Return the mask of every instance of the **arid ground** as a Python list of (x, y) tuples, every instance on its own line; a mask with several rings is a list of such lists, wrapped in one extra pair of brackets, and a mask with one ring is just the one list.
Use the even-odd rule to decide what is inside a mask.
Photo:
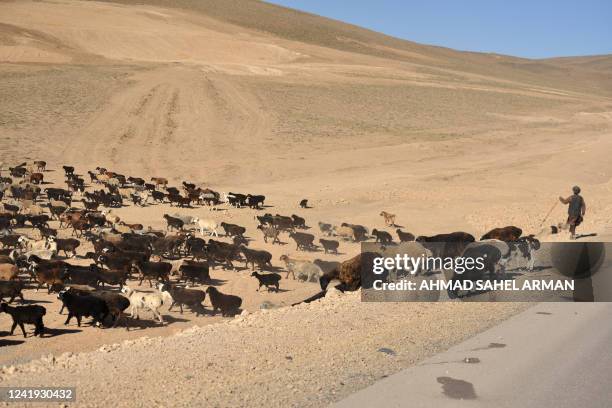
[[(568, 235), (548, 235), (548, 226), (566, 220), (566, 210), (556, 198), (570, 195), (573, 184), (581, 185), (588, 211), (579, 232), (604, 241), (612, 239), (612, 56), (530, 60), (501, 55), (461, 52), (392, 38), (347, 24), (251, 0), (0, 1), (0, 162), (3, 168), (28, 160), (47, 160), (49, 169), (44, 178), (58, 184), (63, 180), (62, 165), (75, 166), (80, 175), (99, 166), (136, 177), (167, 177), (174, 186), (186, 181), (217, 190), (264, 194), (271, 213), (303, 215), (318, 239), (317, 222), (350, 222), (385, 229), (380, 210), (397, 214), (397, 224), (416, 235), (464, 230), (478, 237), (493, 227), (515, 225), (546, 240), (564, 240)], [(79, 386), (79, 406), (162, 406), (322, 406), (490, 326), (528, 306), (513, 304), (361, 304), (356, 294), (340, 295), (310, 305), (259, 312), (263, 300), (284, 307), (318, 292), (318, 284), (282, 279), (283, 293), (256, 293), (256, 281), (245, 272), (214, 270), (211, 275), (226, 282), (221, 289), (242, 296), (251, 315), (235, 320), (166, 312), (170, 325), (135, 330), (64, 327), (56, 298), (27, 290), (26, 297), (43, 301), (50, 312), (46, 324), (59, 335), (0, 348), (0, 385), (58, 384)], [(283, 268), (279, 255), (296, 253), (293, 242), (285, 236), (283, 245), (264, 244), (253, 217), (261, 211), (242, 209), (214, 212), (198, 207), (179, 212), (245, 225), (254, 247), (272, 251), (274, 265)], [(122, 219), (164, 229), (163, 214), (176, 210), (165, 204), (142, 208), (131, 206), (115, 210)], [(359, 252), (359, 244), (341, 243), (341, 255), (305, 254), (311, 259), (344, 260)], [(0, 340), (21, 341), (20, 335), (8, 336), (9, 317), (0, 314)], [(84, 352), (41, 361), (41, 355)], [(297, 202), (307, 197), (312, 208), (300, 209)], [(391, 347), (396, 357), (376, 351)]]

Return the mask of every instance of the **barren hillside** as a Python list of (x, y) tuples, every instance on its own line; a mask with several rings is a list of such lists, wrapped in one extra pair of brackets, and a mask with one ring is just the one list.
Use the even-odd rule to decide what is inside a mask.
[[(402, 229), (418, 235), (462, 230), (479, 237), (493, 227), (515, 225), (546, 240), (566, 240), (567, 235), (548, 236), (546, 226), (566, 220), (566, 210), (556, 199), (579, 183), (589, 209), (579, 232), (605, 240), (612, 238), (612, 137), (612, 74), (609, 56), (531, 60), (500, 55), (463, 52), (409, 42), (336, 21), (252, 0), (146, 0), (142, 1), (0, 0), (0, 170), (32, 158), (49, 162), (45, 180), (64, 187), (61, 165), (73, 165), (80, 175), (99, 166), (137, 178), (168, 177), (172, 186), (187, 181), (222, 191), (264, 194), (271, 213), (302, 215), (319, 240), (318, 222), (362, 224), (396, 233), (382, 223), (381, 209), (395, 214)], [(146, 339), (79, 356), (64, 356), (59, 366), (48, 368), (48, 361), (0, 372), (7, 380), (24, 385), (31, 367), (45, 379), (76, 381), (83, 391), (117, 404), (117, 397), (147, 392), (147, 403), (164, 405), (163, 385), (178, 392), (187, 389), (176, 375), (172, 386), (162, 382), (203, 356), (202, 344), (247, 346), (253, 355), (222, 347), (202, 360), (214, 405), (247, 404), (238, 400), (245, 383), (256, 407), (276, 402), (276, 406), (320, 406), (485, 328), (523, 308), (512, 304), (425, 305), (405, 304), (393, 311), (385, 305), (361, 305), (354, 294), (341, 299), (251, 316), (166, 339)], [(171, 211), (245, 225), (253, 247), (271, 251), (274, 266), (281, 269), (280, 254), (296, 254), (294, 242), (283, 236), (286, 246), (264, 243), (254, 217), (264, 212), (245, 208), (214, 212), (198, 206), (180, 211), (167, 203), (143, 207), (127, 206), (114, 211), (125, 221), (165, 229), (163, 214)], [(85, 351), (140, 336), (142, 332), (111, 329), (94, 336), (89, 326), (78, 332), (16, 344), (0, 361), (23, 363), (46, 352)], [(282, 280), (286, 293), (256, 293), (256, 282), (248, 274), (217, 270), (225, 289), (245, 297), (244, 309), (256, 312), (263, 300), (273, 300), (277, 306), (286, 306), (318, 291), (318, 284)], [(156, 360), (155, 384), (148, 373), (126, 365), (120, 373), (139, 371), (119, 394), (108, 393), (83, 373), (92, 368), (108, 373), (130, 357), (145, 350), (134, 362)], [(222, 319), (208, 316), (185, 319), (174, 313), (171, 326), (144, 328), (149, 336), (174, 334), (192, 325), (205, 326)], [(359, 252), (359, 243), (341, 242), (341, 255), (310, 253), (300, 255), (340, 261)], [(31, 298), (49, 303), (49, 325), (63, 327), (55, 296), (38, 293)], [(216, 368), (234, 357), (230, 365), (239, 374), (224, 373), (228, 388), (216, 383)], [(395, 360), (375, 350), (392, 345), (400, 356)], [(194, 404), (201, 396), (187, 393), (176, 405)], [(338, 383), (325, 389), (327, 372), (336, 372)], [(351, 328), (350, 341), (331, 341), (344, 335), (344, 324)], [(286, 374), (298, 384), (291, 388), (281, 381)], [(9, 327), (8, 316), (0, 315), (0, 330)], [(300, 375), (306, 367), (315, 373), (301, 382)], [(313, 399), (310, 387), (319, 388), (321, 399)], [(280, 381), (266, 389), (267, 375)], [(411, 317), (394, 327), (398, 314)], [(312, 208), (297, 207), (307, 197)], [(314, 331), (327, 328), (325, 339)], [(186, 384), (193, 385), (191, 374), (186, 374)], [(412, 336), (413, 322), (421, 330)], [(308, 319), (313, 313), (323, 321)], [(459, 329), (448, 335), (447, 327)]]

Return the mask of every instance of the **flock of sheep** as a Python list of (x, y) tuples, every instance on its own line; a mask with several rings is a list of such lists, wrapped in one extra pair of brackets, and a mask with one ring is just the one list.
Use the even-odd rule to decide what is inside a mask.
[[(244, 261), (244, 269), (252, 268), (251, 276), (258, 281), (258, 290), (280, 291), (281, 277), (272, 264), (272, 255), (267, 251), (250, 248), (245, 226), (173, 213), (164, 215), (166, 230), (158, 230), (122, 220), (113, 210), (125, 206), (168, 205), (172, 207), (204, 206), (210, 209), (241, 208), (264, 209), (265, 195), (221, 193), (183, 181), (181, 188), (170, 187), (166, 178), (154, 177), (148, 181), (99, 168), (80, 176), (72, 166), (63, 166), (66, 187), (45, 183), (46, 163), (41, 160), (8, 167), (9, 175), (0, 174), (0, 297), (3, 312), (11, 315), (14, 322), (11, 333), (19, 326), (23, 329), (23, 324), (34, 324), (36, 336), (44, 333), (43, 317), (47, 312), (42, 305), (10, 306), (17, 298), (24, 302), (23, 291), (28, 288), (38, 290), (46, 286), (48, 293), (56, 293), (68, 312), (66, 324), (75, 318), (79, 327), (83, 317), (92, 317), (92, 325), (117, 325), (126, 315), (137, 319), (143, 310), (150, 312), (163, 324), (162, 306), (189, 308), (198, 315), (204, 313), (203, 301), (207, 296), (213, 307), (212, 314), (219, 310), (225, 317), (240, 312), (241, 297), (219, 291), (211, 278), (210, 270), (215, 268), (238, 269), (233, 263)], [(298, 215), (285, 216), (266, 214), (256, 216), (263, 241), (279, 245), (281, 233), (286, 235), (295, 242), (296, 250), (311, 251), (317, 248), (314, 235), (306, 232), (306, 220)], [(339, 266), (339, 262), (316, 260), (312, 262), (295, 256), (283, 255), (279, 260), (284, 263), (286, 277), (314, 282)], [(319, 222), (320, 231), (326, 236), (318, 241), (325, 253), (337, 254), (340, 243), (328, 236), (334, 235), (355, 241), (364, 240), (365, 227), (345, 224), (336, 227)], [(139, 291), (126, 286), (130, 279), (136, 280), (140, 287), (146, 280), (153, 291)], [(89, 265), (77, 265), (70, 261), (79, 258), (89, 260)], [(309, 208), (305, 198), (299, 204), (299, 208)], [(216, 239), (221, 235), (228, 237), (231, 243)], [(91, 245), (92, 251), (83, 251), (84, 245)], [(207, 285), (206, 290), (195, 288), (199, 285)], [(130, 319), (124, 319), (127, 328)]]
[[(236, 262), (244, 262), (244, 269), (252, 269), (251, 276), (258, 281), (258, 291), (263, 287), (270, 291), (279, 291), (281, 279), (272, 263), (272, 253), (250, 247), (245, 226), (174, 213), (162, 215), (167, 228), (159, 230), (123, 220), (113, 210), (130, 204), (135, 206), (164, 205), (179, 207), (203, 206), (211, 210), (227, 210), (228, 206), (239, 208), (246, 207), (263, 211), (266, 196), (231, 192), (222, 193), (183, 181), (180, 189), (170, 186), (167, 179), (159, 177), (145, 179), (123, 175), (101, 167), (88, 172), (88, 182), (70, 166), (63, 166), (66, 187), (43, 187), (46, 162), (36, 161), (9, 168), (10, 176), (0, 178), (0, 302), (7, 298), (9, 304), (19, 297), (23, 304), (23, 289), (35, 286), (37, 291), (45, 285), (48, 293), (55, 292), (68, 312), (65, 325), (75, 318), (79, 327), (83, 317), (91, 317), (93, 325), (117, 325), (126, 315), (138, 319), (142, 311), (150, 311), (163, 325), (162, 306), (189, 308), (197, 315), (205, 313), (203, 302), (207, 295), (214, 315), (219, 310), (224, 317), (240, 313), (242, 298), (222, 292), (209, 273), (217, 267), (237, 271)], [(359, 243), (372, 238), (384, 245), (394, 244), (390, 232), (347, 223), (336, 226), (322, 222), (317, 223), (322, 237), (315, 244), (316, 236), (307, 232), (306, 219), (297, 215), (265, 214), (255, 216), (263, 241), (279, 245), (281, 233), (294, 242), (296, 251), (318, 251), (320, 247), (325, 253), (338, 254), (340, 239)], [(320, 284), (322, 292), (305, 302), (321, 297), (331, 281), (337, 281), (337, 289), (354, 290), (360, 286), (361, 254), (342, 263), (316, 259), (312, 262), (294, 255), (281, 255), (287, 277)], [(0, 310), (11, 315), (14, 323), (10, 334), (20, 325), (25, 338), (24, 324), (34, 324), (36, 336), (44, 333), (43, 317), (47, 311), (42, 305), (13, 306), (3, 302)], [(425, 248), (428, 242), (455, 241), (462, 247), (476, 241), (470, 234), (460, 233), (416, 238)], [(152, 291), (135, 290), (126, 285), (129, 280), (137, 280), (140, 287), (147, 280)], [(396, 229), (399, 242), (416, 241), (413, 234)], [(395, 227), (395, 215), (382, 211), (380, 215), (388, 227)], [(89, 265), (75, 265), (69, 261), (77, 256), (89, 260)], [(520, 229), (509, 238), (495, 235), (494, 239), (515, 240), (521, 236)], [(309, 208), (305, 198), (298, 205), (302, 208)], [(93, 250), (82, 253), (85, 242)], [(197, 289), (197, 285), (206, 285), (207, 289)], [(124, 319), (127, 328), (131, 319)], [(217, 239), (224, 234), (225, 241)]]

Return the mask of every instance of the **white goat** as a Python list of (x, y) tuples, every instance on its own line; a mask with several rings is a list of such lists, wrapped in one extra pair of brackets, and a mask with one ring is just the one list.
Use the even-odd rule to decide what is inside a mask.
[(285, 262), (286, 267), (287, 271), (286, 280), (290, 274), (294, 277), (292, 278), (302, 281), (312, 282), (316, 282), (322, 275), (323, 277), (323, 272), (319, 266), (309, 261), (298, 259), (291, 258), (286, 255), (280, 257), (281, 261)]
[(24, 235), (19, 237), (18, 241), (22, 248), (26, 250), (33, 250), (52, 249), (47, 246), (49, 245), (48, 240), (44, 239), (37, 241), (26, 236)]
[(108, 223), (112, 226), (113, 226), (120, 221), (120, 217), (116, 215), (110, 210), (106, 210), (101, 212), (101, 213), (105, 218), (107, 223)]
[(162, 292), (151, 293), (138, 291), (132, 289), (126, 286), (124, 286), (121, 290), (130, 301), (130, 305), (129, 312), (131, 317), (138, 319), (140, 310), (150, 310), (163, 325), (164, 321), (160, 311), (161, 306), (165, 303), (172, 303), (171, 297), (170, 297)]
[(216, 221), (212, 219), (201, 219), (197, 218), (195, 222), (198, 226), (201, 235), (204, 236), (204, 231), (208, 231), (210, 236), (215, 235), (213, 236), (218, 237), (218, 233), (217, 229), (219, 228), (219, 223)]

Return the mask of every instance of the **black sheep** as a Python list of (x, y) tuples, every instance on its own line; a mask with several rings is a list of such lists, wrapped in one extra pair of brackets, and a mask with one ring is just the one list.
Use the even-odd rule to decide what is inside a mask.
[(218, 291), (215, 287), (209, 286), (206, 291), (209, 295), (210, 300), (213, 307), (213, 315), (217, 314), (216, 313), (217, 309), (221, 310), (222, 316), (230, 316), (235, 315), (238, 311), (242, 303), (242, 299), (240, 297), (233, 295), (224, 294)]
[(21, 236), (22, 235), (16, 234), (8, 234), (10, 235), (5, 235), (0, 237), (0, 243), (2, 243), (3, 247), (6, 248), (16, 248), (19, 244), (19, 240)]
[(335, 254), (339, 254), (338, 253), (339, 242), (335, 240), (328, 240), (321, 238), (319, 241), (323, 247), (326, 254), (330, 252)]
[(149, 282), (151, 288), (152, 286), (151, 279), (164, 282), (169, 282), (169, 278), (170, 272), (172, 268), (172, 264), (165, 262), (133, 262), (132, 265), (136, 270), (139, 274), (140, 281), (139, 282), (139, 287), (146, 278)]
[(314, 235), (306, 233), (300, 232), (290, 232), (289, 237), (293, 238), (296, 243), (296, 249), (298, 250), (302, 249), (303, 250), (310, 250), (315, 247), (314, 243)]
[(206, 294), (204, 291), (196, 289), (190, 289), (173, 285), (170, 282), (157, 285), (160, 292), (168, 292), (172, 298), (172, 302), (168, 310), (169, 312), (174, 305), (178, 305), (180, 309), (180, 313), (183, 314), (183, 305), (188, 306), (192, 311), (196, 313), (196, 316), (200, 315), (203, 310), (202, 302), (204, 301)]
[(224, 229), (226, 236), (235, 237), (233, 236), (238, 236), (242, 237), (246, 231), (247, 230), (243, 227), (235, 224), (224, 223), (226, 222), (221, 222), (220, 226)]
[(64, 280), (67, 280), (69, 283), (81, 285), (87, 285), (93, 287), (97, 286), (98, 279), (98, 275), (96, 271), (90, 266), (86, 266), (76, 265), (67, 264), (65, 271)]
[(62, 250), (67, 257), (69, 251), (73, 257), (77, 256), (76, 255), (76, 249), (80, 246), (80, 242), (78, 239), (70, 238), (63, 239), (59, 238), (53, 238), (57, 245), (57, 249), (58, 253)]
[(43, 306), (35, 305), (12, 307), (5, 303), (1, 303), (0, 306), (0, 311), (11, 315), (13, 323), (10, 333), (12, 336), (17, 325), (19, 325), (25, 339), (27, 336), (24, 328), (24, 324), (31, 324), (35, 325), (34, 337), (38, 335), (42, 337), (44, 330), (43, 316), (46, 314), (46, 310)]
[(24, 300), (22, 292), (23, 284), (19, 281), (0, 281), (0, 300), (2, 300), (6, 297), (10, 298), (8, 303), (12, 303), (16, 297), (20, 297), (22, 304)]
[(65, 173), (65, 175), (70, 175), (74, 174), (75, 168), (72, 166), (65, 166), (65, 165), (61, 167), (64, 169)]
[(214, 268), (214, 262), (225, 263), (229, 269), (234, 269), (234, 266), (232, 262), (236, 257), (240, 249), (238, 246), (231, 244), (210, 239), (208, 243), (208, 249), (207, 247), (209, 261), (213, 263), (210, 265)]
[(79, 328), (81, 325), (81, 320), (83, 316), (93, 318), (92, 325), (96, 325), (103, 321), (109, 313), (109, 309), (106, 302), (99, 298), (90, 295), (80, 296), (74, 294), (67, 291), (62, 291), (58, 294), (58, 298), (61, 300), (68, 310), (68, 316), (64, 324), (67, 325), (72, 317), (76, 317)]
[(400, 231), (402, 230), (398, 228), (396, 231), (397, 234), (400, 241), (401, 242), (408, 242), (413, 241), (415, 240), (415, 236), (412, 233), (408, 232)]
[(180, 277), (178, 281), (184, 280), (187, 284), (190, 280), (193, 285), (195, 285), (197, 279), (200, 283), (204, 283), (210, 280), (209, 267), (208, 262), (201, 262), (187, 261), (187, 263), (183, 263), (179, 268)]
[(388, 232), (384, 231), (380, 231), (376, 229), (373, 229), (372, 233), (376, 238), (376, 242), (379, 242), (383, 244), (387, 244), (392, 243), (392, 237)]
[(247, 269), (250, 262), (254, 271), (256, 263), (261, 270), (268, 266), (272, 267), (271, 260), (273, 255), (269, 252), (264, 250), (258, 250), (250, 249), (243, 245), (240, 248), (245, 258), (245, 265)]
[(260, 208), (260, 205), (263, 206), (265, 200), (265, 196), (263, 195), (254, 195), (248, 194), (246, 197), (246, 202), (249, 207), (253, 209), (257, 209)]
[(273, 290), (278, 293), (279, 289), (279, 283), (281, 279), (280, 275), (276, 273), (262, 274), (257, 273), (259, 272), (252, 272), (251, 276), (255, 277), (259, 281), (259, 285), (257, 290), (258, 292), (263, 285), (269, 290), (267, 291)]
[[(100, 299), (104, 301), (108, 307), (109, 313), (112, 317), (113, 321), (112, 327), (116, 327), (119, 322), (123, 312), (130, 306), (130, 301), (124, 296), (118, 293), (107, 291), (97, 291), (92, 293), (92, 296)], [(126, 319), (126, 328), (127, 330), (130, 322)]]
[(306, 229), (307, 228), (305, 219), (297, 215), (294, 214), (291, 216), (293, 225), (296, 228)]
[(184, 226), (184, 222), (181, 219), (169, 216), (167, 213), (162, 216), (166, 219), (167, 223), (167, 230), (171, 229), (170, 228), (178, 230), (182, 230)]

